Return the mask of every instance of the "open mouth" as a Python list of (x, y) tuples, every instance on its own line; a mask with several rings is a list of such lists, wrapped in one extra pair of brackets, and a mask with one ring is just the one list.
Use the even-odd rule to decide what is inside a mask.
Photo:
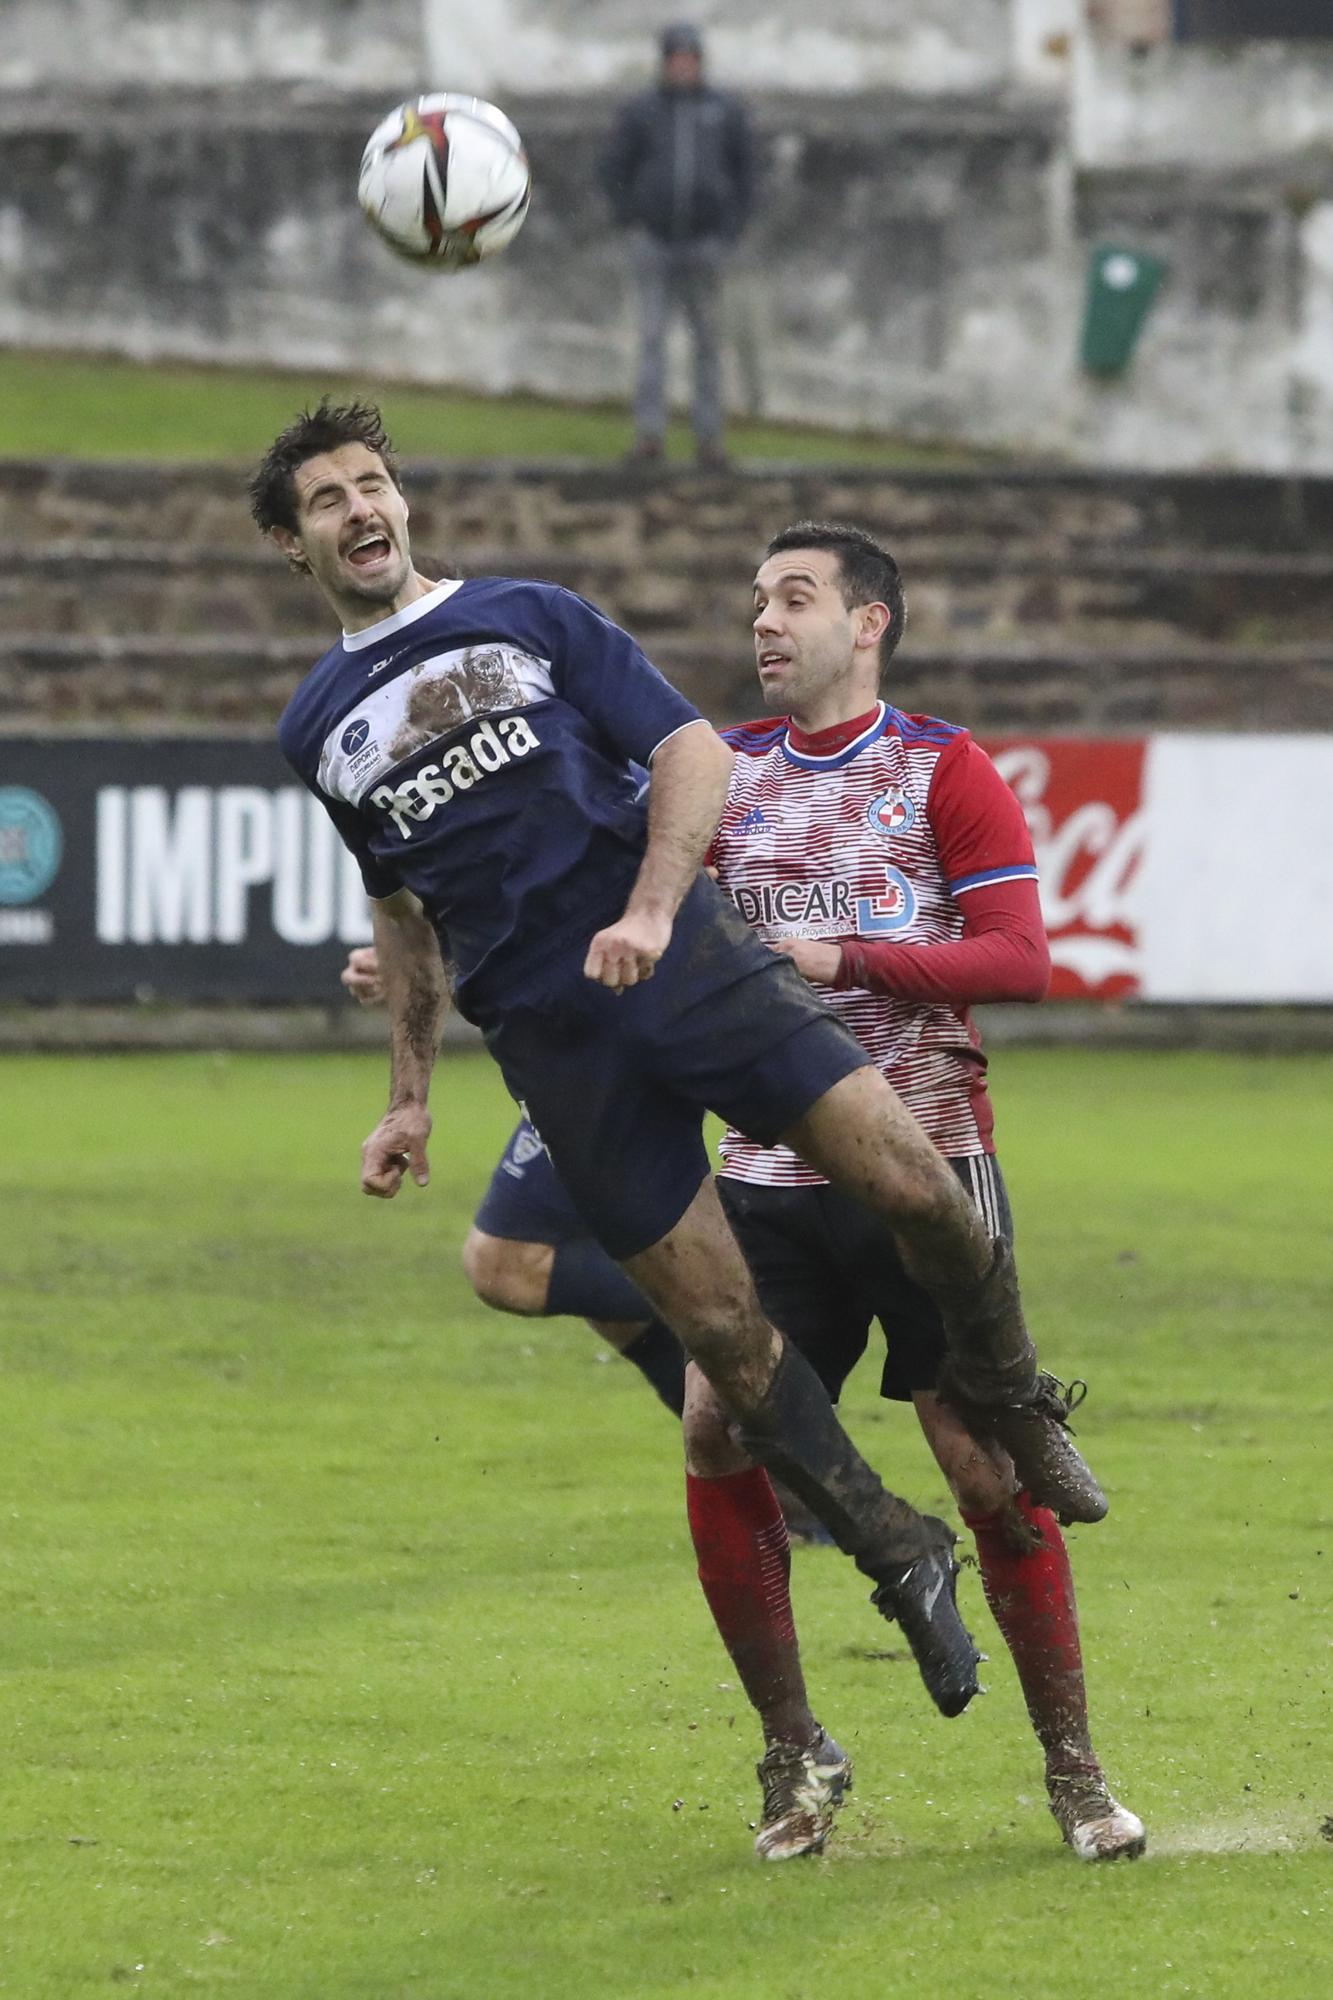
[(760, 672), (779, 670), (788, 663), (787, 656), (768, 650), (759, 652), (757, 664)]
[(362, 536), (350, 546), (347, 552), (347, 559), (352, 566), (361, 569), (371, 568), (387, 560), (392, 554), (391, 544), (385, 535), (377, 531)]

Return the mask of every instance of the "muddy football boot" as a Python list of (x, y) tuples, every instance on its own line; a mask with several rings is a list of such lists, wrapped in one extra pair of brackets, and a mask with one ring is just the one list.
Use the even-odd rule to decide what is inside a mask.
[(942, 1522), (935, 1523), (946, 1538), (940, 1549), (908, 1563), (884, 1568), (871, 1600), (884, 1617), (899, 1624), (913, 1654), (927, 1690), (938, 1709), (947, 1717), (959, 1716), (979, 1690), (976, 1671), (981, 1656), (961, 1619), (956, 1600), (957, 1565), (952, 1556), (953, 1535)]
[(1148, 1841), (1143, 1823), (1113, 1797), (1099, 1768), (1088, 1772), (1048, 1773), (1046, 1782), (1050, 1808), (1066, 1843), (1081, 1860), (1090, 1861), (1137, 1858), (1143, 1854)]
[(961, 1411), (975, 1435), (992, 1439), (1010, 1455), (1022, 1484), (1039, 1504), (1047, 1505), (1063, 1524), (1099, 1521), (1107, 1512), (1107, 1498), (1072, 1442), (1067, 1419), (1087, 1389), (1078, 1383), (1067, 1394), (1055, 1377), (1038, 1371), (1036, 1351), (1027, 1332), (1012, 1248), (1005, 1239), (995, 1239), (989, 1270), (977, 1281), (931, 1288), (946, 1328), (947, 1355), (939, 1391)]
[(754, 1842), (757, 1855), (766, 1861), (781, 1861), (821, 1852), (832, 1827), (834, 1815), (852, 1784), (852, 1762), (822, 1727), (814, 1743), (806, 1748), (778, 1742), (770, 1746), (755, 1770), (763, 1790), (763, 1817)]
[(943, 1393), (961, 1408), (971, 1429), (999, 1445), (1010, 1456), (1019, 1479), (1036, 1504), (1048, 1507), (1062, 1525), (1098, 1523), (1108, 1513), (1108, 1499), (1075, 1445), (1067, 1419), (1087, 1394), (1086, 1383), (1074, 1382), (1067, 1389), (1050, 1373), (1039, 1372), (1034, 1394), (1018, 1402), (980, 1403), (956, 1397), (949, 1386), (947, 1368)]

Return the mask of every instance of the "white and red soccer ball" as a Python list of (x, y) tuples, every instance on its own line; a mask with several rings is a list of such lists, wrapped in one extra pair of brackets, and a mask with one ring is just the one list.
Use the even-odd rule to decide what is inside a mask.
[(372, 133), (362, 157), (357, 198), (370, 224), (396, 252), (426, 267), (450, 271), (474, 264), (504, 248), (521, 228), (530, 198), (531, 174), (520, 136), (511, 121), (493, 105), (474, 97), (453, 93), (436, 93), (414, 99), (393, 110)]

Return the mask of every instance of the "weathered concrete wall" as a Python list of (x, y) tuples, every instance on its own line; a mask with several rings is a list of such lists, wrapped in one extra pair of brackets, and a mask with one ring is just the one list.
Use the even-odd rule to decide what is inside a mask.
[(995, 86), (1009, 71), (1010, 0), (846, 0), (821, 19), (796, 0), (691, 0), (677, 10), (667, 0), (5, 0), (0, 13), (0, 87), (69, 84), (191, 85), (301, 79), (408, 94), (424, 86), (497, 94), (620, 89), (646, 80), (653, 63), (655, 39), (664, 21), (681, 13), (703, 27), (717, 78), (750, 89), (969, 91)]
[(1013, 77), (1024, 83), (1064, 93), (1068, 90), (1073, 43), (1083, 21), (1084, 0), (1011, 0), (1011, 60)]
[[(422, 0), (4, 0), (0, 12), (0, 89), (46, 88), (54, 84), (96, 88), (219, 87), (268, 79), (287, 81), (309, 79), (353, 89), (383, 89), (390, 101), (425, 86), (427, 63)], [(463, 12), (488, 12), (487, 0), (475, 0)]]
[(1302, 152), (1333, 148), (1333, 38), (1325, 43), (1271, 41), (1157, 46), (1137, 51), (1083, 31), (1076, 38), (1072, 79), (1072, 140), (1078, 160), (1085, 165), (1233, 166), (1254, 162), (1290, 160), (1297, 180)]
[[(1333, 155), (1307, 156), (1297, 185), (1282, 167), (1234, 174), (1130, 169), (1072, 174), (1058, 107), (1024, 102), (809, 97), (755, 100), (766, 158), (763, 203), (731, 282), (730, 404), (780, 417), (892, 430), (1118, 464), (1330, 469), (1333, 457)], [(533, 156), (538, 195), (514, 250), (479, 271), (442, 279), (396, 261), (364, 227), (351, 197), (361, 145), (383, 98), (254, 89), (99, 103), (47, 93), (0, 98), (0, 341), (342, 368), (505, 391), (614, 399), (628, 388), (634, 340), (623, 250), (595, 190), (595, 164), (611, 101), (563, 96), (510, 102)], [(1162, 253), (1171, 271), (1128, 376), (1106, 386), (1085, 378), (1077, 361), (1089, 247), (1108, 238)]]
[(975, 91), (1003, 82), (1010, 67), (1009, 0), (845, 0), (819, 15), (797, 0), (690, 0), (678, 7), (661, 0), (492, 0), (482, 6), (462, 0), (422, 0), (432, 74), (475, 78), (465, 88), (522, 93), (619, 89), (647, 81), (653, 65), (655, 39), (665, 20), (684, 16), (705, 32), (711, 69), (720, 82), (766, 91)]
[[(700, 0), (716, 73), (748, 88), (765, 144), (764, 200), (729, 288), (731, 408), (1123, 465), (1333, 469), (1333, 45), (1128, 46), (1135, 21), (1162, 32), (1161, 0), (846, 0), (817, 29), (795, 0)], [(0, 189), (0, 341), (356, 369), (481, 388), (612, 399), (628, 389), (634, 345), (623, 253), (593, 187), (596, 155), (618, 94), (647, 75), (664, 0), (193, 0), (6, 0), (0, 22)], [(394, 262), (361, 225), (351, 194), (363, 138), (392, 96), (441, 81), (499, 94), (524, 129), (538, 177), (532, 217), (512, 252), (485, 270), (441, 282)], [(1090, 248), (1107, 239), (1163, 256), (1169, 272), (1129, 373), (1108, 385), (1087, 379), (1077, 361)]]
[[(302, 360), (489, 388), (600, 397), (624, 393), (633, 348), (623, 241), (609, 228), (594, 169), (611, 110), (606, 100), (509, 100), (533, 157), (538, 196), (514, 251), (479, 271), (444, 279), (396, 261), (364, 226), (352, 197), (358, 156), (379, 101), (249, 93), (101, 107), (93, 120), (83, 100), (12, 98), (0, 108), (0, 340), (237, 359)], [(1031, 370), (1032, 345), (1047, 351), (1060, 292), (1051, 256), (1058, 123), (1047, 114), (980, 105), (933, 110), (900, 98), (761, 102), (767, 161), (763, 203), (733, 289), (733, 404), (750, 400), (775, 415), (1054, 443), (1048, 388)]]

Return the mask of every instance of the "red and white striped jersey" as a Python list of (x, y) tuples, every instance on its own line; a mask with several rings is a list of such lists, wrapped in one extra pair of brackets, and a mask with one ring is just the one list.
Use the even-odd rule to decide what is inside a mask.
[[(848, 741), (845, 728), (806, 739), (783, 718), (744, 724), (720, 732), (739, 754), (711, 855), (721, 885), (760, 936), (887, 941), (906, 947), (948, 943), (963, 936), (962, 897), (986, 885), (1037, 878), (1031, 838), (1017, 799), (965, 729), (931, 717), (908, 716), (883, 703)], [(992, 1119), (980, 1042), (966, 1009), (900, 999), (863, 990), (817, 987), (822, 999), (860, 1041), (940, 1150), (953, 1158), (992, 1151)], [(741, 1180), (786, 1186), (819, 1184), (822, 1178), (786, 1147), (765, 1148), (730, 1129), (721, 1143), (722, 1173)]]

